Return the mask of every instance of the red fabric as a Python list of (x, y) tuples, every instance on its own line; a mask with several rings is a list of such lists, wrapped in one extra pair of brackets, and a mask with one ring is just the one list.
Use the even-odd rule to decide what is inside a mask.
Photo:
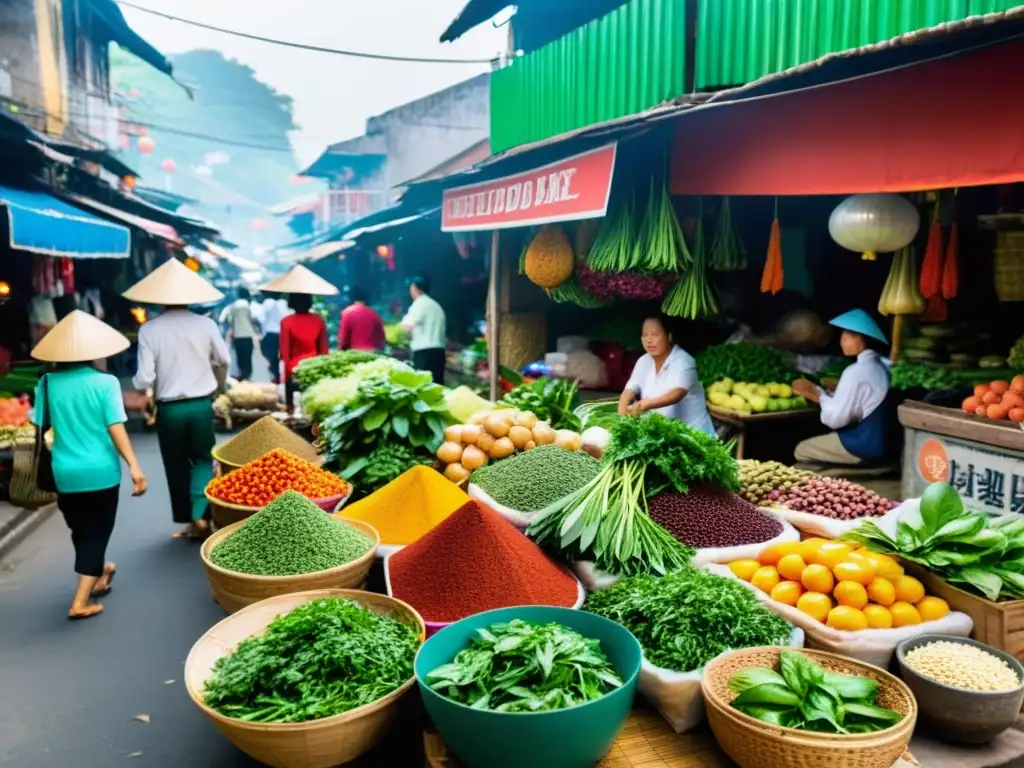
[(384, 327), (381, 317), (371, 308), (363, 304), (354, 304), (342, 311), (339, 332), (339, 348), (343, 350), (349, 349), (375, 352), (384, 349), (386, 343)]
[(296, 313), (282, 319), (280, 335), (280, 357), (285, 365), (285, 375), (286, 381), (290, 380), (294, 368), (303, 360), (328, 353), (328, 341), (326, 324), (320, 316), (309, 313)]
[(672, 165), (672, 193), (683, 195), (813, 195), (911, 191), (1024, 181), (1024, 99), (1011, 97), (1007, 88), (1015, 73), (1024, 72), (1024, 41), (1012, 41), (986, 49), (834, 85), (754, 101), (705, 109), (677, 119)]

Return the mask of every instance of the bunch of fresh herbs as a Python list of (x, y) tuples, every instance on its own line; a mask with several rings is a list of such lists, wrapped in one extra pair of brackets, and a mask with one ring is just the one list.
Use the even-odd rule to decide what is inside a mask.
[(325, 378), (342, 378), (350, 373), (353, 367), (358, 364), (371, 361), (379, 357), (374, 353), (356, 350), (344, 350), (325, 355), (311, 358), (301, 361), (293, 373), (293, 378), (301, 390), (305, 390)]
[(357, 458), (346, 466), (341, 473), (342, 477), (352, 483), (358, 494), (362, 497), (374, 492), (415, 466), (433, 464), (435, 457), (424, 449), (415, 449), (406, 442), (387, 441), (378, 445), (367, 455)]
[(904, 717), (901, 713), (877, 706), (875, 702), (879, 684), (871, 678), (830, 673), (799, 651), (783, 651), (780, 658), (780, 672), (766, 668), (751, 668), (735, 674), (729, 680), (729, 688), (739, 696), (731, 702), (733, 707), (746, 714), (776, 726), (829, 733), (854, 734), (885, 730), (900, 722)]
[(642, 645), (645, 658), (656, 666), (678, 672), (688, 672), (700, 669), (724, 651), (750, 647), (789, 644), (793, 628), (757, 600), (753, 592), (738, 582), (701, 570), (687, 568), (659, 577), (644, 575), (625, 579), (608, 589), (590, 594), (584, 609), (605, 617), (627, 628)]
[(893, 555), (922, 566), (952, 583), (966, 585), (993, 601), (1003, 598), (1024, 599), (1024, 519), (1019, 515), (995, 517), (966, 510), (958, 492), (947, 483), (933, 483), (922, 494), (918, 511), (909, 509), (900, 516), (895, 538), (889, 536), (874, 522), (866, 521), (842, 538), (856, 542), (875, 552)]
[(271, 621), (264, 635), (243, 640), (233, 652), (217, 660), (204, 689), (204, 702), (220, 714), (249, 722), (274, 723), (304, 722), (334, 716), (375, 702), (405, 684), (413, 674), (413, 660), (420, 643), (415, 627), (389, 616), (379, 615), (346, 598), (328, 598), (309, 602)]
[(440, 666), (429, 673), (426, 679), (431, 688), (443, 696), (473, 708), (505, 712), (537, 712), (563, 709), (597, 699), (622, 686), (623, 682), (600, 647), (599, 641), (587, 638), (557, 623), (535, 624), (517, 619), (477, 630), (468, 647), (459, 652), (451, 663)]
[(499, 401), (498, 406), (505, 406), (534, 413), (539, 420), (547, 422), (555, 429), (568, 429), (579, 432), (582, 424), (572, 411), (578, 400), (578, 385), (575, 381), (541, 378), (529, 383), (520, 382)]
[(686, 493), (693, 482), (700, 482), (732, 491), (738, 490), (737, 464), (731, 455), (731, 449), (716, 438), (656, 413), (648, 413), (638, 418), (621, 419), (610, 425), (611, 438), (602, 459), (602, 471), (586, 486), (540, 511), (528, 527), (528, 535), (540, 544), (560, 552), (569, 560), (593, 560), (599, 570), (628, 576), (646, 573), (667, 573), (687, 566), (694, 552), (674, 538), (650, 517), (646, 500), (667, 489)]
[(369, 455), (380, 444), (391, 441), (405, 441), (412, 447), (433, 454), (444, 440), (444, 430), (453, 420), (447, 408), (444, 387), (433, 383), (430, 373), (408, 370), (395, 370), (361, 381), (357, 393), (344, 409), (337, 408), (321, 423), (320, 438), (325, 448), (326, 461), (341, 467), (347, 467), (360, 458)]

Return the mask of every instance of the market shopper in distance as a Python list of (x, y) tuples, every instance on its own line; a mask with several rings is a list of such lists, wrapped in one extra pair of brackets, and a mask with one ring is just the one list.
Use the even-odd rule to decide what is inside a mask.
[(695, 359), (675, 344), (666, 318), (652, 315), (644, 320), (641, 339), (646, 354), (637, 362), (620, 398), (618, 411), (620, 415), (640, 415), (649, 411), (655, 411), (667, 417), (679, 420), (691, 427), (713, 436), (716, 434), (706, 403), (704, 389), (699, 379)]
[(174, 522), (185, 526), (174, 538), (200, 538), (207, 532), (205, 487), (213, 476), (211, 453), (216, 441), (213, 422), (212, 399), (226, 379), (230, 356), (217, 324), (210, 318), (191, 311), (188, 305), (216, 303), (224, 295), (173, 257), (123, 294), (125, 298), (137, 303), (163, 305), (165, 312), (140, 327), (138, 339), (138, 369), (133, 381), (137, 389), (152, 392), (157, 404), (157, 433), (168, 486)]
[(886, 405), (890, 388), (890, 374), (888, 362), (882, 355), (888, 343), (885, 334), (867, 312), (857, 309), (834, 318), (830, 324), (843, 330), (840, 341), (844, 355), (857, 359), (842, 374), (834, 393), (830, 394), (805, 378), (793, 382), (793, 392), (820, 405), (822, 422), (831, 432), (799, 442), (794, 453), (797, 462), (849, 466), (883, 461), (888, 453), (888, 410)]
[(235, 353), (240, 381), (248, 381), (252, 379), (254, 346), (259, 337), (252, 311), (251, 296), (247, 288), (241, 287), (238, 291), (238, 298), (224, 310), (220, 317), (221, 325), (227, 323), (229, 328), (227, 338)]
[(121, 478), (121, 459), (128, 465), (136, 497), (146, 492), (147, 483), (125, 428), (126, 416), (120, 384), (114, 376), (95, 369), (94, 362), (118, 354), (129, 347), (129, 340), (108, 325), (80, 310), (74, 310), (52, 329), (31, 352), (35, 359), (56, 364), (56, 370), (44, 375), (36, 391), (33, 421), (41, 429), (53, 426), (52, 469), (58, 496), (58, 506), (71, 533), (78, 583), (68, 615), (69, 620), (83, 620), (103, 612), (103, 605), (89, 601), (109, 594), (116, 569), (115, 563), (105, 561), (106, 550), (115, 524)]
[(446, 320), (443, 308), (430, 295), (430, 281), (425, 275), (417, 275), (410, 283), (411, 307), (401, 322), (402, 327), (411, 333), (410, 345), (413, 365), (416, 369), (430, 372), (435, 383), (443, 384), (446, 361)]
[(280, 384), (281, 376), (279, 361), (279, 346), (281, 321), (288, 315), (290, 310), (286, 301), (280, 298), (266, 296), (257, 311), (257, 319), (261, 327), (262, 335), (260, 342), (261, 351), (270, 369), (271, 381), (276, 384)]
[(366, 295), (362, 288), (356, 286), (351, 289), (350, 294), (352, 303), (341, 312), (339, 328), (339, 350), (356, 350), (372, 352), (380, 352), (385, 348), (386, 342), (383, 322), (379, 314), (366, 304)]

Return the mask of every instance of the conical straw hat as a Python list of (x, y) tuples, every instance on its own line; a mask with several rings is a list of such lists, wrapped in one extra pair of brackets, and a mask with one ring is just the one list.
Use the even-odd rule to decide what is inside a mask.
[(79, 310), (74, 310), (49, 331), (31, 352), (33, 358), (42, 361), (60, 363), (87, 362), (108, 358), (121, 352), (130, 346), (129, 340), (109, 325), (91, 315)]
[(340, 292), (336, 287), (302, 265), (297, 265), (286, 274), (263, 286), (261, 290), (282, 293), (318, 295), (336, 295)]
[(223, 294), (204, 279), (176, 259), (172, 258), (123, 293), (124, 298), (137, 303), (171, 306), (183, 306), (214, 303), (224, 298)]

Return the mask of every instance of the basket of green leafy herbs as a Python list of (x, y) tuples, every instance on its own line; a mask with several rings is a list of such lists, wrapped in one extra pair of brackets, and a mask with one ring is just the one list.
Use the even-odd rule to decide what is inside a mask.
[(282, 767), (328, 768), (353, 760), (375, 746), (399, 713), (400, 701), (414, 683), (413, 660), (426, 634), (422, 619), (409, 605), (387, 596), (352, 590), (321, 590), (277, 596), (246, 607), (211, 628), (192, 648), (185, 665), (185, 685), (194, 703), (233, 744), (263, 764)]

